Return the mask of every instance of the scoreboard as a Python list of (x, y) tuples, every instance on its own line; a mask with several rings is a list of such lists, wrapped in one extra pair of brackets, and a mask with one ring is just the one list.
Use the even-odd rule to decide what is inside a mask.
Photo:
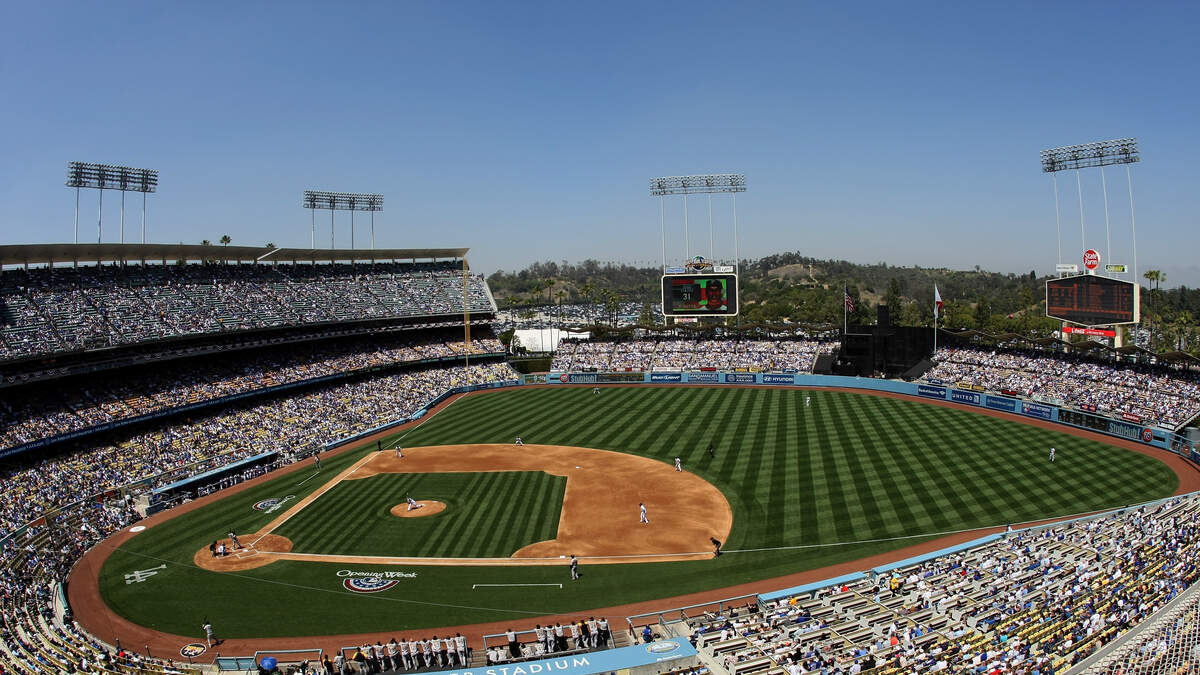
[(671, 274), (662, 276), (662, 312), (664, 316), (672, 317), (685, 316), (734, 316), (738, 314), (738, 294), (737, 275), (731, 274), (694, 273), (696, 274)]
[(1140, 287), (1137, 283), (1094, 275), (1081, 275), (1048, 280), (1046, 284), (1046, 296), (1047, 316), (1071, 323), (1088, 326), (1138, 323), (1140, 316)]

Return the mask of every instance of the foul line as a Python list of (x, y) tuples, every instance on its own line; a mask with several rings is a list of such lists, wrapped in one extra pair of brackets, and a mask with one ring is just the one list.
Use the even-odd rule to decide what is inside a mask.
[(259, 531), (258, 536), (251, 545), (255, 544), (265, 536), (271, 533), (309, 505), (349, 476), (356, 472), (361, 466), (375, 457), (374, 453), (368, 453), (351, 467), (325, 485), (304, 498), (297, 504), (280, 517), (268, 524), (267, 528)]
[(320, 471), (318, 469), (318, 471), (314, 473), (299, 483), (295, 484), (300, 487), (313, 478), (319, 475)]
[(532, 587), (545, 586), (558, 587), (561, 591), (563, 584), (559, 583), (520, 583), (492, 584), (485, 583), (481, 584), (472, 584), (472, 590), (481, 587)]

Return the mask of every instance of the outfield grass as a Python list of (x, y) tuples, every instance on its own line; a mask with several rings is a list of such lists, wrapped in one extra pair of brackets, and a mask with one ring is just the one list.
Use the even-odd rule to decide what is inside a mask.
[[(567, 478), (539, 472), (489, 472), (420, 474), (387, 473), (339, 483), (273, 532), (291, 539), (294, 552), (386, 556), (463, 557), (509, 557), (524, 545), (555, 538)], [(389, 513), (391, 507), (404, 503), (406, 494), (418, 500), (444, 501), (448, 508), (439, 514), (417, 518), (399, 518)], [(486, 497), (512, 495), (499, 503)]]
[[(132, 621), (170, 632), (195, 635), (204, 615), (221, 617), (220, 629), (225, 637), (304, 635), (444, 626), (498, 620), (521, 622), (538, 615), (653, 599), (783, 575), (906, 546), (944, 532), (1097, 510), (1169, 495), (1178, 487), (1174, 472), (1154, 458), (1055, 431), (925, 403), (842, 392), (755, 388), (604, 388), (598, 396), (589, 388), (544, 387), (492, 392), (460, 399), (416, 428), (393, 437), (406, 447), (464, 443), (509, 443), (518, 434), (530, 443), (584, 446), (639, 454), (670, 462), (675, 457), (723, 491), (734, 510), (734, 526), (723, 558), (701, 562), (584, 566), (584, 579), (561, 590), (471, 589), (474, 583), (542, 583), (568, 580), (566, 567), (403, 568), (419, 575), (379, 595), (354, 595), (342, 589), (337, 565), (288, 561), (237, 574), (210, 573), (192, 566), (191, 554), (232, 527), (253, 532), (275, 516), (249, 509), (256, 500), (293, 494), (300, 498), (316, 489), (319, 479), (298, 486), (305, 474), (277, 479), (144, 532), (115, 552), (101, 572), (101, 587), (111, 607)], [(335, 530), (355, 501), (349, 492), (336, 507), (307, 508), (280, 532), (312, 551), (318, 546), (368, 545), (373, 529), (359, 526), (339, 544)], [(544, 533), (558, 514), (552, 507), (534, 514), (492, 520), (487, 537), (468, 527), (437, 542), (467, 555), (495, 555), (489, 537), (504, 532), (506, 549), (532, 532)], [(534, 483), (524, 492), (479, 492), (484, 512), (505, 500), (558, 504)], [(168, 568), (144, 583), (125, 585), (123, 574), (157, 565), (168, 561)], [(326, 472), (342, 470), (368, 450), (348, 451), (326, 462)], [(379, 499), (361, 517), (372, 518), (386, 499)], [(381, 481), (381, 493), (405, 488)], [(710, 461), (705, 450), (711, 440), (717, 453)], [(1051, 445), (1057, 447), (1057, 462), (1047, 461)], [(440, 517), (413, 520), (436, 526)], [(357, 564), (353, 569), (397, 569)]]

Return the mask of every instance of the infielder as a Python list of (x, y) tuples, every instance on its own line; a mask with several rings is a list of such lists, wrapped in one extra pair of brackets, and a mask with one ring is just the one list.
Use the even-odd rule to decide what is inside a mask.
[(676, 456), (675, 461), (675, 469), (678, 473), (682, 471), (681, 464), (681, 458)]
[(639, 523), (649, 524), (649, 522), (647, 514), (647, 510), (644, 503), (639, 503), (640, 515), (639, 519)]
[(520, 436), (517, 436), (515, 440), (515, 445), (519, 446), (523, 446), (525, 444)]
[(399, 459), (403, 457), (402, 452), (402, 447), (398, 445), (395, 449), (395, 456), (398, 460)]
[(578, 580), (580, 577), (578, 570), (578, 560), (576, 556), (572, 553), (570, 563), (570, 572), (572, 580)]

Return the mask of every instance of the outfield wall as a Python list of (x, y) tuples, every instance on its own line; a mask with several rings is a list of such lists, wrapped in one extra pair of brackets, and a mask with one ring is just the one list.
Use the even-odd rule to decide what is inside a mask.
[(543, 376), (525, 376), (523, 382), (527, 384), (603, 384), (626, 383), (768, 385), (853, 389), (894, 393), (949, 402), (964, 406), (1000, 411), (1096, 432), (1152, 446), (1178, 454), (1200, 464), (1200, 451), (1194, 450), (1171, 431), (1158, 426), (1110, 418), (1103, 415), (1005, 395), (959, 388), (951, 385), (868, 378), (800, 373), (729, 372), (702, 371), (698, 372), (632, 372), (598, 373), (553, 372)]

